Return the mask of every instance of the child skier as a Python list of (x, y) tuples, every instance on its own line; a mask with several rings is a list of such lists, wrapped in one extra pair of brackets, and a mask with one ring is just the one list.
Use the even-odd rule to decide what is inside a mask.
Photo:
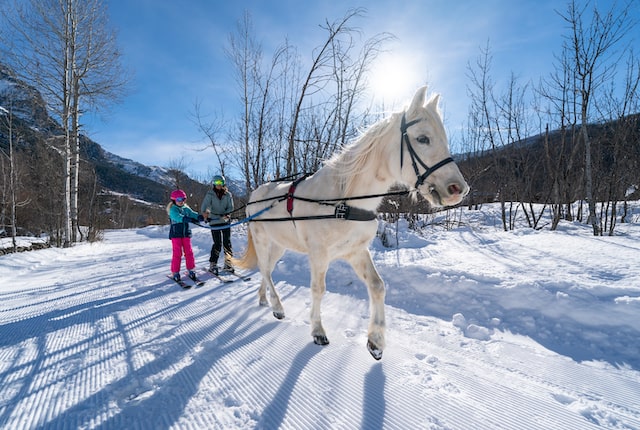
[(195, 266), (195, 261), (191, 243), (191, 230), (188, 222), (198, 222), (203, 220), (203, 217), (189, 207), (186, 203), (186, 193), (182, 190), (178, 189), (171, 193), (171, 201), (167, 206), (167, 211), (171, 223), (169, 237), (172, 243), (172, 256), (171, 265), (172, 277), (174, 281), (180, 282), (180, 270), (182, 254), (184, 253), (186, 263), (186, 267), (189, 272), (189, 276), (194, 282), (198, 281), (194, 270)]

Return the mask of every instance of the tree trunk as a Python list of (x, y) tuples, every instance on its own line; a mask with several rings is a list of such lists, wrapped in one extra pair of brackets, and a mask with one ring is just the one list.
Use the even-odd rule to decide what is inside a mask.
[(589, 212), (587, 222), (592, 225), (594, 237), (601, 235), (599, 218), (596, 213), (596, 207), (593, 194), (593, 178), (591, 152), (591, 144), (585, 121), (586, 114), (583, 112), (583, 119), (581, 127), (581, 133), (584, 141), (585, 149), (585, 199), (587, 200)]

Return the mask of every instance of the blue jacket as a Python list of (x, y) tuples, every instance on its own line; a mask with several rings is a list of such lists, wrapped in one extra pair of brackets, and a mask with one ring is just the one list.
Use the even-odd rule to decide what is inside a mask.
[(190, 221), (197, 222), (198, 217), (198, 213), (192, 210), (186, 203), (181, 207), (172, 203), (169, 208), (168, 212), (171, 224), (169, 234), (169, 238), (180, 238), (191, 237), (192, 233), (189, 224)]

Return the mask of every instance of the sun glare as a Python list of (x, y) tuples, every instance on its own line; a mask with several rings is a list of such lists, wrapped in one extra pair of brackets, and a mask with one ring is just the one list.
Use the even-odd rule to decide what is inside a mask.
[(421, 83), (419, 77), (419, 70), (416, 64), (411, 58), (395, 53), (390, 53), (386, 54), (382, 54), (373, 65), (369, 80), (369, 85), (373, 100), (377, 103), (382, 103), (389, 108), (393, 108), (395, 104), (404, 102)]

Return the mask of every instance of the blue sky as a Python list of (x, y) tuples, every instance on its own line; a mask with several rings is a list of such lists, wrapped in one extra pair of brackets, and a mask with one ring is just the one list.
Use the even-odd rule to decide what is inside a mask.
[(427, 83), (431, 90), (441, 94), (441, 104), (452, 143), (467, 114), (467, 64), (474, 61), (488, 41), (493, 54), (492, 78), (496, 81), (507, 81), (513, 71), (524, 82), (530, 79), (536, 80), (552, 71), (553, 54), (559, 52), (565, 25), (554, 10), (565, 10), (565, 2), (556, 0), (366, 0), (314, 0), (245, 0), (225, 1), (203, 0), (106, 0), (111, 22), (117, 33), (125, 64), (134, 74), (131, 90), (122, 103), (114, 106), (106, 116), (86, 116), (85, 123), (87, 134), (110, 152), (150, 165), (167, 166), (179, 160), (184, 160), (188, 174), (207, 180), (218, 171), (212, 150), (196, 151), (208, 145), (193, 123), (191, 116), (196, 100), (200, 101), (204, 112), (223, 112), (225, 117), (235, 117), (240, 108), (233, 73), (224, 52), (229, 34), (233, 33), (245, 10), (251, 14), (257, 39), (262, 43), (266, 59), (286, 37), (304, 59), (310, 58), (313, 48), (324, 42), (327, 33), (318, 26), (342, 18), (349, 8), (364, 7), (367, 14), (353, 23), (362, 29), (365, 39), (383, 31), (394, 34), (398, 39), (389, 45), (390, 52), (381, 56), (372, 73), (377, 76), (386, 75), (386, 79), (376, 78), (374, 90), (386, 107), (400, 108), (418, 86)]

